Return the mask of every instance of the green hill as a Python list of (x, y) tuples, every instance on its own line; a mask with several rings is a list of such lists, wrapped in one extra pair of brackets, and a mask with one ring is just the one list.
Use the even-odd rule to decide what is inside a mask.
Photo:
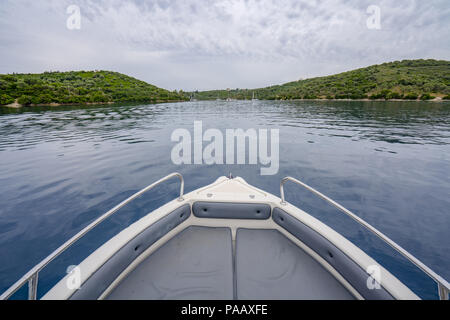
[(189, 93), (198, 99), (226, 99), (227, 97), (237, 99), (251, 99), (253, 91), (258, 99), (278, 100), (293, 99), (400, 99), (413, 100), (417, 99), (428, 100), (435, 97), (450, 98), (450, 61), (426, 60), (407, 60), (391, 62), (359, 69), (330, 76), (320, 77), (291, 82), (285, 84), (250, 90), (248, 89), (218, 90)]
[(46, 72), (42, 74), (18, 74), (0, 75), (0, 105), (5, 105), (13, 103), (17, 100), (18, 103), (23, 105), (38, 104), (48, 104), (52, 103), (63, 104), (105, 103), (112, 102), (160, 102), (186, 100), (183, 95), (165, 90), (128, 76), (116, 72), (100, 71), (80, 71), (76, 72)]

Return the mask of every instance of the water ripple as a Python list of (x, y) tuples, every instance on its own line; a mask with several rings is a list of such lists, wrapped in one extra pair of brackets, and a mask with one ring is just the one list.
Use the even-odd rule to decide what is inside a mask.
[[(450, 278), (450, 246), (445, 240), (450, 224), (450, 178), (450, 104), (426, 102), (378, 102), (213, 101), (144, 105), (109, 105), (105, 106), (28, 108), (20, 110), (0, 109), (0, 262), (0, 291), (4, 290), (49, 253), (88, 223), (136, 191), (173, 171), (180, 171), (186, 178), (186, 192), (213, 182), (218, 176), (232, 174), (277, 195), (281, 177), (288, 175), (299, 178), (340, 202), (381, 230), (446, 278)], [(193, 122), (203, 120), (203, 127), (224, 130), (230, 128), (280, 128), (280, 172), (274, 176), (261, 176), (257, 165), (193, 165), (175, 166), (170, 160), (172, 131), (178, 128), (193, 130)], [(372, 254), (384, 265), (392, 267), (396, 276), (413, 285), (425, 297), (434, 297), (435, 285), (425, 281), (417, 271), (406, 269), (406, 262), (398, 262), (398, 257), (358, 227), (351, 227), (351, 222), (293, 186), (286, 189), (286, 198), (334, 228)], [(108, 225), (96, 232), (52, 269), (51, 281), (42, 274), (40, 283), (47, 287), (59, 276), (64, 275), (67, 265), (79, 263), (84, 256), (126, 225), (178, 195), (178, 183), (171, 181), (138, 199), (129, 209), (118, 213)]]

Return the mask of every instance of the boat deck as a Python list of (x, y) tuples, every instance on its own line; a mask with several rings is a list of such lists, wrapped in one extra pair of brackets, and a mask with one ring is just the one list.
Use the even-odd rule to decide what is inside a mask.
[(354, 299), (353, 295), (316, 261), (277, 230), (238, 229), (234, 247), (230, 228), (216, 228), (192, 226), (181, 232), (152, 254), (133, 270), (111, 293), (106, 299), (214, 299), (263, 299)]

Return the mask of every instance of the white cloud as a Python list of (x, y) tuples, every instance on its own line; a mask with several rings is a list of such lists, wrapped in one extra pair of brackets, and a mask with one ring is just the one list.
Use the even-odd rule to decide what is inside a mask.
[[(204, 89), (232, 87), (258, 87), (313, 76), (324, 75), (381, 62), (410, 58), (435, 58), (448, 59), (450, 46), (447, 40), (450, 36), (449, 7), (446, 1), (364, 1), (236, 0), (123, 1), (115, 0), (50, 0), (46, 1), (4, 0), (0, 9), (0, 72), (40, 72), (45, 70), (108, 69), (126, 73), (165, 88)], [(80, 5), (82, 17), (82, 28), (79, 32), (66, 30), (66, 7), (71, 4)], [(381, 7), (381, 30), (370, 30), (366, 28), (367, 7), (373, 4)]]

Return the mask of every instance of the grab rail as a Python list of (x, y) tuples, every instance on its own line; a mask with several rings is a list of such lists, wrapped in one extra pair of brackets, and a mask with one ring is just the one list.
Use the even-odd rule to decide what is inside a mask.
[(38, 277), (39, 272), (53, 260), (66, 250), (68, 248), (96, 226), (130, 202), (156, 186), (174, 177), (178, 177), (181, 183), (180, 190), (180, 196), (178, 197), (178, 201), (183, 201), (184, 189), (184, 177), (179, 173), (174, 172), (157, 181), (134, 194), (98, 218), (63, 244), (46, 258), (34, 267), (0, 296), (0, 300), (6, 300), (10, 297), (27, 282), (29, 283), (28, 298), (30, 300), (36, 300), (37, 295)]
[(286, 205), (284, 193), (284, 185), (287, 181), (291, 181), (305, 188), (328, 202), (349, 216), (381, 239), (406, 258), (425, 273), (437, 283), (439, 296), (441, 300), (448, 300), (450, 288), (449, 283), (419, 260), (399, 245), (374, 227), (344, 207), (328, 197), (313, 188), (294, 178), (290, 177), (284, 177), (280, 183), (281, 205)]

